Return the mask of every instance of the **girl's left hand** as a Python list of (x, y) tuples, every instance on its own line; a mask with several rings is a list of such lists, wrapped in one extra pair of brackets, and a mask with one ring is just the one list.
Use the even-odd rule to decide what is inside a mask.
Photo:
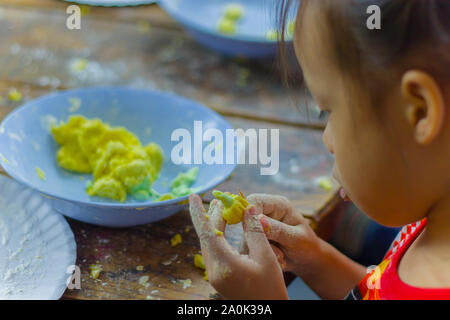
[(249, 255), (242, 255), (232, 248), (226, 240), (224, 234), (226, 224), (222, 217), (223, 205), (220, 200), (212, 200), (207, 214), (204, 208), (201, 199), (198, 195), (193, 194), (189, 196), (191, 218), (200, 240), (202, 254), (209, 280), (212, 286), (226, 299), (289, 299), (283, 277), (282, 271), (276, 256), (269, 242), (257, 217), (259, 213), (254, 206), (250, 206), (245, 212), (243, 221), (244, 233), (249, 250)]

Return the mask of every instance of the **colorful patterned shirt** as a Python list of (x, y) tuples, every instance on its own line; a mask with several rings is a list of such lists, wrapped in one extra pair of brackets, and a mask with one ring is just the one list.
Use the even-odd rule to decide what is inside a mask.
[(418, 222), (405, 226), (398, 235), (381, 263), (377, 266), (361, 280), (359, 284), (347, 295), (346, 300), (433, 300), (450, 299), (450, 288), (421, 288), (412, 286), (405, 283), (401, 280), (398, 274), (398, 267), (401, 259), (406, 251), (415, 240), (424, 228), (426, 224), (426, 218)]

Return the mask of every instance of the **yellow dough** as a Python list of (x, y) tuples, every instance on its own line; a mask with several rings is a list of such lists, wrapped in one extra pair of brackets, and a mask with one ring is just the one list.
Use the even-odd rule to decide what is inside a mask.
[(196, 267), (201, 269), (204, 270), (204, 279), (208, 281), (208, 277), (205, 265), (203, 259), (202, 255), (198, 254), (195, 254), (194, 257), (194, 264)]
[(37, 167), (35, 168), (36, 170), (36, 172), (40, 179), (44, 181), (46, 180), (45, 178), (45, 174), (44, 172), (41, 168)]
[(170, 241), (171, 241), (171, 246), (173, 247), (177, 246), (177, 245), (182, 243), (182, 238), (180, 234), (177, 234), (173, 236)]
[(236, 33), (236, 24), (234, 20), (224, 19), (220, 19), (217, 27), (219, 32), (228, 35), (232, 35)]
[(245, 10), (243, 6), (241, 4), (237, 3), (230, 3), (232, 4), (228, 4), (225, 8), (224, 14), (224, 18), (228, 19), (229, 20), (236, 21), (242, 18), (244, 14)]
[[(224, 206), (223, 215), (224, 220), (229, 224), (236, 224), (242, 221), (245, 209), (250, 205), (241, 192), (240, 195), (233, 195), (228, 192), (222, 192), (214, 189), (213, 194), (217, 199), (221, 200)], [(220, 231), (215, 233), (219, 236), (222, 235)]]
[(60, 148), (57, 153), (57, 162), (62, 168), (79, 173), (93, 173), (94, 181), (88, 184), (87, 193), (91, 196), (97, 196), (109, 198), (123, 202), (127, 197), (129, 193), (138, 200), (148, 200), (151, 195), (151, 185), (158, 177), (163, 161), (163, 151), (156, 143), (151, 143), (146, 146), (142, 146), (138, 138), (132, 133), (121, 127), (112, 127), (98, 119), (87, 119), (80, 115), (75, 115), (70, 117), (67, 123), (61, 123), (52, 127), (51, 131)]
[(97, 279), (102, 271), (103, 271), (102, 266), (98, 264), (91, 264), (90, 266), (89, 264), (90, 276), (93, 279)]

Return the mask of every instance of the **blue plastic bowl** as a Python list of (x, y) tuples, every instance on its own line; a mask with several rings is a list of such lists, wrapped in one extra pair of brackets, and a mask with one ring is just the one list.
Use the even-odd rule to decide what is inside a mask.
[[(266, 35), (269, 30), (278, 30), (276, 12), (278, 0), (244, 0), (240, 1), (220, 0), (160, 0), (159, 5), (171, 16), (180, 23), (189, 34), (201, 44), (224, 55), (231, 56), (237, 56), (251, 58), (264, 58), (275, 56), (277, 51), (277, 45), (276, 41), (268, 40)], [(244, 14), (241, 20), (237, 24), (236, 33), (233, 35), (226, 35), (219, 32), (217, 28), (219, 20), (223, 17), (225, 6), (231, 3), (240, 3), (244, 8)], [(288, 15), (291, 20), (295, 18), (296, 13), (293, 9)]]
[[(194, 120), (203, 121), (203, 130), (215, 128), (221, 131), (225, 138), (225, 129), (232, 129), (231, 125), (214, 111), (191, 100), (170, 94), (148, 90), (119, 87), (101, 87), (71, 90), (43, 96), (20, 107), (7, 116), (0, 126), (0, 162), (6, 172), (21, 183), (37, 190), (50, 200), (55, 209), (65, 215), (74, 219), (93, 224), (112, 227), (121, 227), (145, 224), (163, 219), (186, 207), (182, 202), (188, 198), (187, 196), (161, 202), (140, 202), (129, 197), (125, 203), (97, 197), (89, 197), (85, 191), (86, 182), (93, 176), (73, 173), (58, 167), (55, 154), (59, 147), (49, 131), (50, 123), (61, 120), (66, 121), (70, 115), (79, 114), (89, 118), (98, 118), (114, 126), (123, 126), (137, 135), (144, 145), (154, 141), (162, 147), (166, 159), (159, 177), (153, 186), (156, 191), (164, 193), (169, 191), (170, 182), (179, 172), (184, 172), (195, 165), (176, 165), (170, 160), (171, 150), (178, 142), (171, 141), (171, 134), (175, 129), (185, 128), (193, 135)], [(198, 195), (211, 189), (225, 180), (232, 172), (236, 165), (212, 165), (200, 164), (198, 177), (192, 188), (198, 188)], [(80, 109), (74, 110), (73, 97), (81, 100)], [(36, 168), (40, 168), (45, 174), (45, 182), (38, 176)]]

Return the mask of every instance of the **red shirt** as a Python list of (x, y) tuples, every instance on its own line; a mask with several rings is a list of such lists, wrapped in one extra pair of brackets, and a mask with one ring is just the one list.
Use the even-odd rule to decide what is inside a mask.
[(398, 275), (398, 267), (401, 259), (406, 251), (415, 240), (424, 228), (426, 224), (426, 218), (418, 222), (403, 227), (401, 231), (394, 241), (390, 249), (385, 256), (382, 262), (363, 278), (360, 282), (346, 297), (347, 300), (359, 299), (366, 300), (435, 300), (450, 299), (450, 288), (422, 288), (409, 285), (403, 282)]

